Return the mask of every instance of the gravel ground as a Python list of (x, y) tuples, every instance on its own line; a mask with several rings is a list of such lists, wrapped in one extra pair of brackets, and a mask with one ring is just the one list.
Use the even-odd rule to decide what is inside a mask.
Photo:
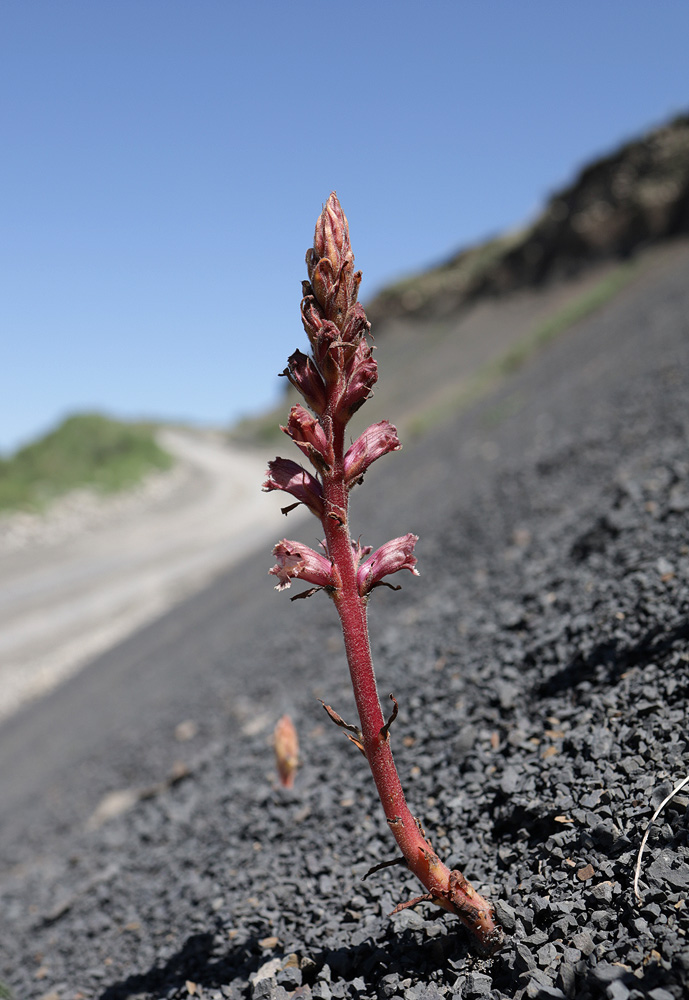
[[(425, 905), (387, 917), (397, 903), (418, 894), (412, 877), (394, 868), (361, 881), (368, 867), (392, 856), (393, 846), (364, 761), (325, 717), (315, 697), (324, 697), (347, 719), (354, 713), (334, 613), (323, 596), (292, 605), (266, 587), (252, 618), (253, 637), (235, 633), (217, 664), (212, 692), (185, 706), (200, 723), (184, 722), (179, 701), (160, 708), (185, 760), (163, 779), (103, 798), (87, 822), (68, 823), (69, 803), (24, 805), (3, 844), (1, 974), (17, 1000), (158, 1000), (164, 998), (331, 998), (543, 997), (678, 1000), (689, 990), (689, 796), (686, 788), (667, 806), (651, 831), (641, 877), (642, 904), (633, 895), (634, 866), (644, 828), (661, 799), (688, 773), (689, 617), (689, 252), (680, 246), (672, 264), (627, 289), (613, 304), (556, 342), (481, 407), (371, 471), (352, 514), (373, 545), (406, 530), (418, 532), (421, 580), (407, 579), (402, 593), (377, 592), (371, 602), (372, 639), (382, 695), (394, 691), (401, 708), (391, 734), (403, 783), (438, 852), (493, 898), (509, 940), (490, 960), (476, 954), (457, 921)], [(76, 813), (88, 787), (116, 789), (115, 778), (152, 773), (160, 722), (152, 716), (149, 728), (136, 726), (74, 777)], [(286, 706), (299, 729), (303, 764), (293, 791), (275, 788), (269, 735)], [(199, 628), (195, 641), (200, 662), (210, 629)]]

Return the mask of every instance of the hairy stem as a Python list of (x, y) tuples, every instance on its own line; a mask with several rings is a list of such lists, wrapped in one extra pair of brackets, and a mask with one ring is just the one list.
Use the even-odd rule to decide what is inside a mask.
[(374, 672), (367, 625), (367, 596), (361, 597), (357, 584), (357, 566), (348, 525), (348, 493), (343, 470), (343, 429), (334, 420), (331, 425), (334, 456), (333, 467), (322, 476), (325, 511), (323, 522), (328, 552), (339, 571), (341, 584), (332, 594), (341, 622), (345, 647), (362, 734), (362, 743), (388, 823), (409, 869), (417, 876), (429, 893), (425, 898), (456, 914), (474, 935), (485, 952), (495, 951), (502, 944), (502, 932), (495, 924), (491, 905), (477, 893), (460, 872), (450, 870), (441, 862), (408, 807), (392, 754), (390, 734), (382, 713)]

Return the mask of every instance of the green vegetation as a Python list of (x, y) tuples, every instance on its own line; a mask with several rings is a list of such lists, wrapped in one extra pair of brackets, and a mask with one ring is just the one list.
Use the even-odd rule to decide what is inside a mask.
[(545, 345), (565, 330), (589, 316), (607, 302), (637, 274), (638, 266), (634, 261), (620, 265), (593, 287), (555, 313), (537, 327), (518, 344), (503, 355), (495, 363), (496, 374), (505, 375), (517, 370), (537, 349)]
[(155, 441), (153, 426), (143, 423), (123, 423), (98, 414), (82, 414), (67, 418), (53, 431), (39, 440), (24, 447), (9, 458), (0, 459), (0, 510), (23, 509), (37, 510), (53, 499), (78, 487), (90, 487), (105, 493), (115, 492), (136, 484), (150, 471), (168, 469), (174, 461)]
[[(407, 431), (417, 438), (437, 424), (447, 419), (477, 401), (506, 377), (517, 370), (538, 350), (546, 345), (558, 335), (598, 310), (631, 281), (638, 271), (638, 264), (631, 262), (620, 265), (590, 289), (554, 313), (508, 350), (478, 371), (474, 377), (459, 391), (447, 396), (443, 402), (432, 407), (417, 415), (407, 426)], [(517, 404), (513, 400), (511, 413)]]

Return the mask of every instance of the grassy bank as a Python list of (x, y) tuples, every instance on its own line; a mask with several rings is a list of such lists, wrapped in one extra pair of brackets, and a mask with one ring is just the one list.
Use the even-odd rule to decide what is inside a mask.
[(168, 469), (174, 460), (155, 442), (154, 428), (147, 424), (123, 423), (98, 414), (83, 414), (67, 418), (52, 432), (16, 452), (13, 456), (0, 460), (0, 510), (40, 509), (53, 499), (79, 487), (90, 487), (106, 493), (115, 492), (135, 485), (150, 471)]

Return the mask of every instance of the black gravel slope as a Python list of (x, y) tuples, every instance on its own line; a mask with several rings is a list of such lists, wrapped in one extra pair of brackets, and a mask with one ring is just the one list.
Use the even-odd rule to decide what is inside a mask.
[[(129, 642), (0, 733), (6, 799), (2, 830), (2, 977), (19, 1000), (287, 997), (330, 998), (544, 997), (677, 1000), (689, 991), (689, 796), (686, 789), (664, 811), (652, 832), (643, 862), (641, 905), (632, 896), (633, 871), (641, 836), (654, 808), (689, 769), (689, 251), (680, 245), (662, 268), (649, 271), (602, 312), (561, 338), (479, 409), (372, 470), (352, 513), (367, 542), (416, 530), (422, 580), (405, 579), (402, 593), (377, 592), (371, 602), (371, 629), (381, 693), (394, 692), (402, 709), (391, 736), (410, 803), (439, 851), (495, 900), (509, 940), (491, 960), (476, 955), (456, 921), (425, 905), (387, 918), (395, 904), (418, 893), (412, 877), (397, 868), (360, 881), (369, 866), (392, 856), (392, 844), (364, 762), (326, 718), (315, 697), (325, 697), (346, 719), (354, 714), (335, 617), (324, 597), (291, 605), (265, 578), (269, 554)], [(269, 734), (283, 710), (290, 710), (300, 733), (304, 765), (292, 792), (274, 788)], [(151, 786), (127, 811), (101, 823), (84, 823), (108, 789)], [(197, 722), (198, 734), (184, 743), (174, 739), (175, 725), (187, 717)], [(78, 706), (71, 735), (64, 732), (70, 701)], [(47, 764), (31, 756), (43, 733), (43, 751)], [(175, 756), (187, 762), (167, 781)], [(7, 777), (8, 761), (23, 780)]]

